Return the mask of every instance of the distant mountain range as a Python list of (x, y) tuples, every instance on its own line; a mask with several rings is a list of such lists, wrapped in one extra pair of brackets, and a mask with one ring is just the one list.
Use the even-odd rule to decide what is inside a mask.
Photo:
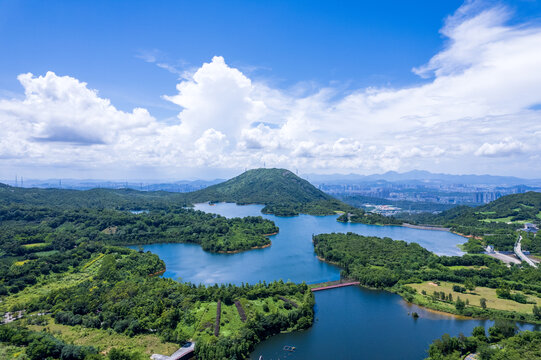
[[(472, 185), (476, 184), (510, 186), (522, 185), (541, 187), (541, 179), (526, 179), (509, 176), (479, 175), (458, 175), (434, 173), (421, 170), (414, 170), (408, 172), (400, 173), (392, 171), (381, 174), (364, 175), (356, 174), (331, 174), (327, 175), (317, 174), (306, 174), (302, 177), (314, 184), (344, 184), (394, 182), (418, 184), (427, 183), (465, 184)], [(84, 190), (96, 188), (105, 188), (114, 189), (129, 188), (137, 190), (150, 191), (191, 192), (227, 181), (223, 179), (203, 180), (181, 180), (175, 181), (153, 180), (129, 180), (125, 181), (115, 180), (83, 179), (49, 179), (43, 180), (25, 179), (22, 183), (20, 177), (17, 183), (13, 180), (2, 182), (14, 186), (18, 186), (42, 188), (58, 188)]]
[(415, 183), (424, 182), (434, 182), (456, 184), (465, 184), (506, 185), (510, 186), (519, 185), (541, 186), (541, 179), (524, 179), (516, 177), (508, 176), (480, 175), (458, 175), (431, 173), (431, 172), (419, 170), (408, 171), (410, 172), (399, 173), (394, 171), (390, 171), (383, 174), (366, 175), (352, 174), (333, 174), (329, 175), (309, 174), (303, 176), (314, 184), (332, 184), (355, 183), (384, 181), (389, 182), (411, 182)]
[(48, 179), (44, 180), (28, 179), (21, 180), (20, 177), (16, 184), (14, 180), (4, 182), (7, 184), (18, 187), (47, 188), (57, 188), (79, 190), (87, 190), (96, 188), (115, 189), (131, 189), (143, 191), (157, 191), (180, 192), (190, 192), (205, 188), (212, 185), (225, 181), (224, 179), (204, 180), (182, 180), (169, 182), (161, 180), (131, 180), (127, 181), (111, 180), (87, 179)]

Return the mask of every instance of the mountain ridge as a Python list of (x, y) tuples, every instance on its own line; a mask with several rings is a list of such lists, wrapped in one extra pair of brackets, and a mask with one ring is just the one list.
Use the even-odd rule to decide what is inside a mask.
[(334, 214), (335, 211), (347, 209), (351, 207), (345, 204), (331, 196), (318, 189), (309, 182), (299, 177), (290, 171), (285, 169), (272, 168), (272, 169), (261, 168), (249, 170), (237, 176), (222, 183), (216, 184), (194, 192), (186, 194), (189, 201), (193, 203), (202, 202), (233, 202), (239, 204), (261, 204), (266, 205), (262, 212), (285, 216), (297, 215), (301, 213), (316, 215), (325, 215)]

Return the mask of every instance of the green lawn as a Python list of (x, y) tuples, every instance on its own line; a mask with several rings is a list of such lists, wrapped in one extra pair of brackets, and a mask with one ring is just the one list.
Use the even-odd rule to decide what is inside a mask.
[[(487, 308), (492, 309), (510, 311), (514, 311), (520, 313), (532, 314), (533, 304), (522, 304), (511, 300), (498, 298), (494, 289), (483, 287), (478, 287), (472, 292), (461, 293), (453, 291), (452, 287), (457, 284), (446, 282), (440, 282), (440, 286), (434, 286), (432, 282), (425, 282), (418, 284), (407, 284), (421, 293), (424, 289), (429, 297), (436, 291), (440, 292), (442, 291), (446, 294), (451, 293), (455, 301), (459, 297), (465, 301), (468, 299), (471, 307), (472, 306), (480, 307), (480, 299), (484, 297), (487, 301)], [(530, 295), (526, 295), (529, 301), (536, 301), (538, 306), (541, 306), (541, 299)], [(513, 291), (513, 293), (521, 293), (517, 291)]]
[(27, 248), (35, 248), (42, 247), (48, 245), (47, 243), (32, 243), (30, 244), (26, 244), (22, 245), (22, 247)]

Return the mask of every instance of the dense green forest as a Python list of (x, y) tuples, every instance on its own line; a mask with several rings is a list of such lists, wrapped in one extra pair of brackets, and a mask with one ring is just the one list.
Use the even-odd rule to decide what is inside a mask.
[(56, 207), (64, 209), (73, 209), (84, 208), (129, 210), (148, 209), (167, 209), (172, 206), (179, 207), (190, 205), (187, 201), (185, 193), (174, 193), (161, 191), (151, 192), (128, 189), (95, 189), (82, 191), (78, 190), (27, 188), (13, 187), (0, 183), (0, 205), (11, 206), (19, 205), (24, 206)]
[(344, 222), (360, 223), (378, 225), (400, 225), (404, 222), (393, 217), (386, 216), (379, 214), (364, 211), (363, 209), (354, 209), (342, 214), (338, 217), (337, 221)]
[[(29, 291), (13, 300), (9, 298), (0, 305), (0, 309), (12, 311), (23, 310), (28, 314), (48, 314), (25, 318), (12, 324), (3, 325), (0, 332), (0, 342), (22, 348), (31, 359), (44, 359), (48, 357), (67, 359), (93, 359), (98, 349), (91, 347), (78, 347), (68, 349), (62, 339), (55, 338), (55, 334), (47, 331), (48, 318), (53, 317), (56, 324), (108, 331), (132, 337), (143, 334), (151, 334), (165, 341), (181, 344), (190, 338), (195, 340), (198, 359), (246, 358), (257, 342), (282, 331), (307, 328), (312, 324), (314, 298), (306, 285), (279, 282), (240, 286), (226, 285), (205, 286), (179, 282), (151, 275), (162, 272), (165, 264), (155, 255), (118, 247), (113, 247), (97, 243), (82, 243), (77, 250), (70, 250), (59, 264), (66, 270), (64, 279), (44, 276), (40, 280), (48, 290), (37, 295)], [(221, 313), (222, 322), (214, 325), (214, 320), (217, 316), (215, 305), (219, 302), (223, 303)], [(40, 325), (44, 326), (41, 333), (29, 332), (26, 326)], [(235, 302), (244, 308), (244, 319), (237, 310)], [(80, 355), (68, 357), (63, 354), (68, 351), (75, 352)], [(140, 354), (131, 354), (129, 358), (146, 358)], [(284, 297), (293, 301), (297, 307), (283, 301)], [(70, 275), (87, 275), (74, 280)], [(71, 261), (72, 256), (83, 260)], [(23, 266), (33, 266), (31, 261)], [(90, 259), (82, 254), (90, 254)]]
[(445, 333), (440, 339), (436, 339), (429, 347), (427, 360), (460, 360), (469, 354), (476, 354), (477, 358), (481, 360), (513, 360), (536, 359), (541, 358), (541, 331), (526, 331), (517, 333), (517, 328), (515, 324), (510, 322), (497, 320), (494, 325), (488, 329), (488, 334), (484, 327), (480, 326), (475, 327), (472, 332), (472, 336), (468, 337), (461, 334), (457, 337), (452, 337)]
[(0, 205), (0, 245), (3, 252), (8, 255), (18, 255), (39, 256), (45, 252), (73, 248), (79, 241), (94, 240), (117, 245), (160, 243), (173, 242), (186, 242), (200, 244), (205, 251), (218, 252), (246, 250), (271, 244), (266, 235), (277, 232), (278, 228), (271, 221), (258, 217), (235, 218), (231, 219), (216, 215), (181, 207), (171, 207), (165, 210), (149, 210), (137, 213), (112, 209), (79, 208), (75, 209), (63, 209), (59, 207), (50, 207), (13, 204), (9, 205)]
[[(315, 252), (318, 256), (343, 268), (343, 276), (360, 281), (362, 285), (377, 288), (383, 288), (399, 293), (408, 301), (439, 310), (470, 316), (513, 319), (541, 323), (541, 312), (535, 313), (535, 306), (541, 306), (541, 270), (526, 266), (507, 266), (498, 260), (484, 255), (438, 256), (416, 244), (387, 238), (367, 237), (351, 233), (343, 234), (317, 234), (313, 239)], [(489, 306), (482, 306), (479, 301), (483, 295)], [(465, 304), (464, 299), (472, 299), (472, 304)]]

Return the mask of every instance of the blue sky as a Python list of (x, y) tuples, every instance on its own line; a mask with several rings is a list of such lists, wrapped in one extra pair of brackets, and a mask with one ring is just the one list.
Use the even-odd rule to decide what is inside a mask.
[(181, 71), (199, 66), (216, 55), (222, 56), (233, 66), (256, 78), (263, 78), (281, 87), (288, 87), (300, 82), (314, 82), (322, 86), (336, 81), (346, 88), (386, 85), (404, 85), (420, 81), (410, 69), (423, 63), (442, 47), (442, 37), (438, 32), (445, 18), (461, 5), (461, 1), (416, 1), (414, 7), (407, 1), (379, 1), (96, 1), (1, 1), (0, 18), (1, 45), (5, 54), (15, 54), (0, 58), (0, 88), (18, 93), (21, 89), (15, 75), (27, 72), (42, 74), (49, 71), (82, 79), (121, 109), (128, 110), (136, 106), (152, 107), (156, 102), (167, 110), (163, 114), (176, 115), (177, 109), (159, 98), (174, 88), (178, 78), (165, 70), (150, 65), (141, 59), (141, 55), (151, 55)]
[[(306, 172), (370, 173), (391, 170), (406, 171), (414, 168), (455, 173), (496, 173), (535, 177), (541, 174), (516, 165), (522, 161), (534, 161), (539, 158), (538, 108), (541, 98), (529, 94), (537, 88), (526, 79), (511, 86), (512, 90), (528, 92), (527, 100), (517, 101), (494, 111), (504, 94), (493, 95), (490, 85), (479, 89), (482, 99), (468, 98), (465, 113), (453, 114), (458, 102), (435, 104), (425, 102), (461, 90), (454, 87), (460, 77), (493, 63), (521, 64), (520, 58), (539, 55), (524, 49), (536, 45), (541, 7), (540, 1), (384, 1), (59, 1), (0, 1), (0, 114), (10, 121), (9, 133), (25, 138), (25, 144), (12, 144), (0, 139), (0, 170), (46, 176), (59, 173), (71, 177), (99, 177), (148, 176), (150, 171), (158, 177), (210, 176), (258, 166), (263, 161), (272, 166), (297, 167)], [(372, 105), (374, 90), (378, 98), (395, 98), (410, 90), (421, 113), (395, 101)], [(461, 137), (444, 127), (462, 127), (471, 148), (458, 149), (451, 141)], [(449, 144), (436, 140), (429, 144), (420, 133), (427, 127), (433, 132), (448, 133)], [(502, 128), (516, 129), (517, 122), (530, 130), (530, 135), (501, 132)], [(393, 130), (404, 127), (389, 137), (371, 129), (379, 127)], [(52, 102), (40, 110), (43, 101), (29, 98), (25, 91)], [(512, 49), (522, 46), (512, 59), (502, 47)], [(503, 90), (510, 83), (504, 76), (496, 85)], [(33, 73), (24, 86), (19, 74)], [(490, 81), (494, 77), (484, 73), (474, 79)], [(67, 99), (74, 93), (82, 97), (76, 101)], [(134, 107), (146, 112), (134, 115)], [(445, 79), (448, 87), (438, 88)], [(123, 156), (139, 161), (126, 162)], [(345, 131), (338, 133), (333, 123)], [(392, 148), (403, 142), (404, 148)]]

